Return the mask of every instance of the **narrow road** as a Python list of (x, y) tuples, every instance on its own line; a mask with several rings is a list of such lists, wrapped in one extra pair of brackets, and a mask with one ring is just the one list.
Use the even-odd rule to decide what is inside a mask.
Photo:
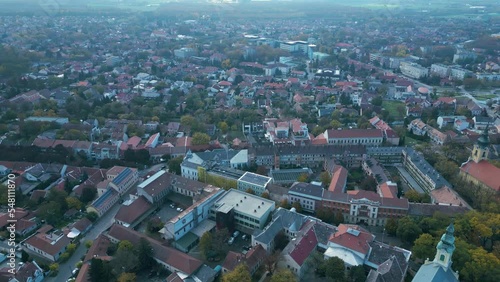
[(100, 218), (98, 220), (92, 228), (81, 240), (80, 244), (75, 251), (68, 261), (60, 264), (59, 269), (59, 274), (55, 277), (46, 277), (43, 281), (52, 282), (58, 282), (65, 281), (72, 276), (72, 271), (76, 266), (76, 265), (86, 253), (87, 249), (85, 246), (85, 242), (89, 240), (94, 241), (101, 233), (107, 229), (113, 224), (113, 220), (120, 207), (120, 204), (116, 204), (105, 214)]

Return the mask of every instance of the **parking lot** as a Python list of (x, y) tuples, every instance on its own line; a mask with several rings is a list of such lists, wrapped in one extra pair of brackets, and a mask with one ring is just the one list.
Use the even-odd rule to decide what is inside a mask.
[(159, 217), (161, 221), (165, 223), (166, 222), (170, 220), (172, 218), (178, 215), (180, 212), (177, 211), (177, 204), (174, 209), (169, 206), (173, 203), (169, 201), (166, 201), (162, 206), (159, 211), (155, 212), (152, 213), (149, 217), (142, 221), (140, 225), (137, 228), (138, 231), (144, 233), (146, 229), (147, 225), (147, 224), (150, 220), (151, 219), (155, 217)]

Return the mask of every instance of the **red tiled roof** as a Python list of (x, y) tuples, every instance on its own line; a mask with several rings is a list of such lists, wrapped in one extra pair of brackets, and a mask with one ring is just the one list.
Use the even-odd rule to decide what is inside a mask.
[(382, 138), (383, 134), (381, 130), (375, 129), (348, 129), (340, 130), (330, 129), (325, 133), (328, 137), (328, 139), (341, 138), (374, 138), (378, 137)]
[(115, 217), (115, 221), (116, 220), (130, 224), (131, 224), (145, 213), (151, 208), (151, 204), (142, 196), (135, 200), (129, 205), (125, 206), (121, 206), (118, 212)]
[(366, 230), (356, 225), (340, 224), (338, 227), (338, 231), (330, 236), (329, 241), (333, 243), (337, 244), (351, 250), (367, 255), (370, 249), (369, 241), (370, 242), (374, 240), (375, 236), (370, 233)]
[(378, 186), (380, 191), (381, 197), (386, 198), (396, 198), (397, 196), (397, 185), (389, 185), (388, 182), (386, 182)]
[(343, 166), (335, 166), (332, 173), (332, 177), (328, 190), (337, 193), (342, 193), (344, 188), (346, 184), (348, 172)]
[(496, 191), (500, 191), (500, 168), (497, 167), (490, 163), (485, 160), (483, 160), (477, 163), (473, 161), (469, 161), (460, 168), (463, 173), (466, 173), (473, 177), (492, 189)]
[(48, 225), (40, 228), (37, 232), (37, 234), (31, 237), (25, 241), (25, 244), (30, 245), (38, 249), (43, 251), (48, 254), (54, 256), (66, 247), (71, 241), (67, 236), (63, 234), (57, 241), (53, 241), (46, 238), (47, 235), (46, 232), (54, 228)]
[(316, 235), (313, 228), (310, 228), (306, 234), (304, 234), (304, 235), (296, 245), (294, 249), (290, 252), (290, 257), (300, 266), (303, 264), (306, 259), (310, 254), (316, 247), (318, 243)]
[(183, 272), (188, 275), (192, 274), (202, 266), (203, 262), (182, 252), (167, 246), (162, 245), (162, 243), (134, 230), (125, 227), (117, 224), (113, 224), (107, 235), (120, 241), (125, 240), (129, 241), (135, 245), (139, 244), (141, 238), (148, 240), (154, 251), (154, 258)]

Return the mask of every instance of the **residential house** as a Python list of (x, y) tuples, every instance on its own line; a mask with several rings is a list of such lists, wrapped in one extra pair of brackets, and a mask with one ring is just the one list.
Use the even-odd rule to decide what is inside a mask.
[(267, 256), (266, 252), (261, 245), (256, 245), (249, 250), (245, 254), (241, 253), (238, 253), (231, 251), (227, 254), (225, 259), (222, 265), (222, 273), (227, 273), (233, 271), (238, 265), (243, 263), (247, 266), (250, 273), (252, 276), (256, 272), (260, 265), (262, 265), (264, 261)]
[(15, 266), (15, 272), (13, 273), (10, 271), (13, 270), (9, 267), (5, 267), (0, 269), (0, 281), (13, 282), (39, 282), (43, 281), (44, 277), (44, 272), (42, 268), (34, 261), (20, 262), (18, 266)]
[(420, 119), (415, 119), (410, 122), (408, 126), (408, 131), (413, 134), (420, 136), (423, 136), (427, 134), (428, 128), (427, 124), (426, 124)]
[(61, 230), (58, 230), (53, 227), (49, 225), (44, 225), (36, 231), (36, 233), (24, 241), (23, 246), (28, 250), (53, 262), (57, 261), (61, 255), (61, 254), (65, 252), (67, 247), (71, 241)]

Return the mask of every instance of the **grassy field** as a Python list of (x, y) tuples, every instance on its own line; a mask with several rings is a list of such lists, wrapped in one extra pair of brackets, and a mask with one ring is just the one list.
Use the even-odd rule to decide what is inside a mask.
[(484, 101), (494, 98), (498, 98), (498, 95), (487, 93), (483, 93), (485, 94), (473, 94), (473, 95), (477, 100)]
[(391, 117), (396, 121), (403, 120), (405, 116), (405, 112), (406, 112), (404, 103), (400, 101), (383, 101), (382, 107), (390, 113), (390, 117)]

